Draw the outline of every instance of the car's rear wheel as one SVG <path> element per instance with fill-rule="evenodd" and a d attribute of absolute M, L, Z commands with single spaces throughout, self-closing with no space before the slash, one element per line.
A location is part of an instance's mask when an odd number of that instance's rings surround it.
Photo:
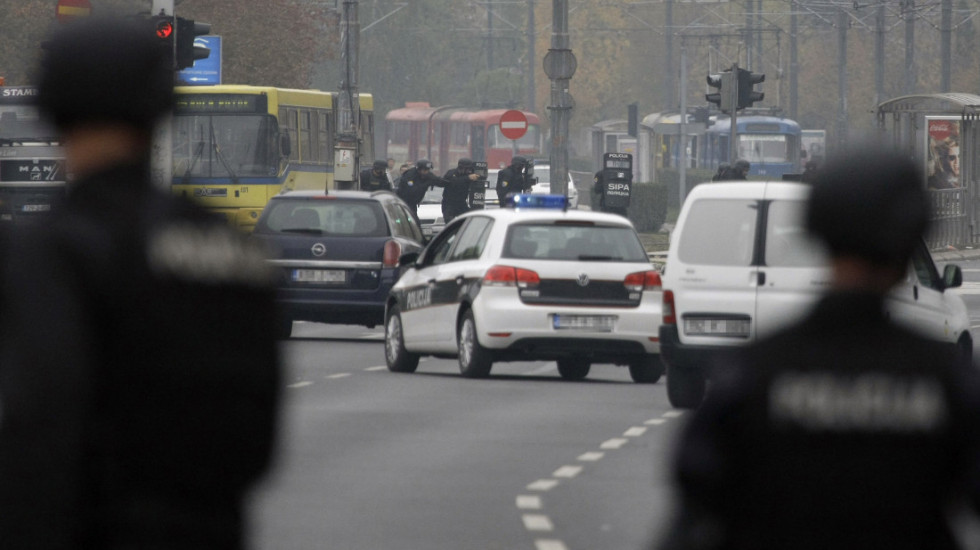
<path fill-rule="evenodd" d="M 278 321 L 277 332 L 277 337 L 280 339 L 287 339 L 291 337 L 292 330 L 293 326 L 293 320 L 289 318 L 283 318 Z"/>
<path fill-rule="evenodd" d="M 691 409 L 698 407 L 704 399 L 707 384 L 704 374 L 698 368 L 679 368 L 667 364 L 667 392 L 670 403 L 676 408 Z"/>
<path fill-rule="evenodd" d="M 570 380 L 581 380 L 587 377 L 591 367 L 591 363 L 580 359 L 558 359 L 557 364 L 558 372 L 563 379 Z"/>
<path fill-rule="evenodd" d="M 420 358 L 418 354 L 408 352 L 405 347 L 399 308 L 396 304 L 390 308 L 385 327 L 385 352 L 388 369 L 393 372 L 411 373 L 416 371 Z"/>
<path fill-rule="evenodd" d="M 488 376 L 492 366 L 492 360 L 490 352 L 479 343 L 477 335 L 477 330 L 472 310 L 467 310 L 464 314 L 458 330 L 458 359 L 461 373 L 464 377 L 473 378 L 482 378 Z"/>
<path fill-rule="evenodd" d="M 658 355 L 653 354 L 643 356 L 642 358 L 631 361 L 628 366 L 632 380 L 637 383 L 652 384 L 658 382 L 663 375 L 665 369 L 661 357 Z"/>

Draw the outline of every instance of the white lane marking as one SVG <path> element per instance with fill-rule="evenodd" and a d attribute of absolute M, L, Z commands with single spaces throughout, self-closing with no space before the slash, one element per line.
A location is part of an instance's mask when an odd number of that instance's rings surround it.
<path fill-rule="evenodd" d="M 363 370 L 367 371 L 378 371 L 387 370 L 387 366 L 371 366 L 373 367 L 368 367 Z"/>
<path fill-rule="evenodd" d="M 623 435 L 626 437 L 636 437 L 644 435 L 648 428 L 642 427 L 632 427 L 625 431 Z"/>
<path fill-rule="evenodd" d="M 973 295 L 980 294 L 980 282 L 963 282 L 961 286 L 955 288 L 949 289 L 954 293 L 962 295 Z"/>
<path fill-rule="evenodd" d="M 535 550 L 568 550 L 566 545 L 562 541 L 558 540 L 546 539 L 539 539 L 535 541 Z"/>
<path fill-rule="evenodd" d="M 554 527 L 549 517 L 541 514 L 523 514 L 522 519 L 526 529 L 530 531 L 552 531 Z"/>
<path fill-rule="evenodd" d="M 300 388 L 312 385 L 313 383 L 314 382 L 307 381 L 303 381 L 297 383 L 291 384 L 286 387 L 291 388 Z"/>
<path fill-rule="evenodd" d="M 578 475 L 584 468 L 580 466 L 571 466 L 567 465 L 562 467 L 555 471 L 552 475 L 557 478 L 572 478 Z"/>
<path fill-rule="evenodd" d="M 667 411 L 669 412 L 665 412 L 662 416 L 666 418 L 677 418 L 683 415 L 685 413 L 682 411 Z"/>
<path fill-rule="evenodd" d="M 665 419 L 659 418 L 661 419 L 651 419 L 644 422 L 644 424 L 649 425 L 661 425 L 667 422 L 666 421 Z"/>
<path fill-rule="evenodd" d="M 540 497 L 535 495 L 518 495 L 516 499 L 516 506 L 520 509 L 528 509 L 539 510 L 542 506 L 542 502 Z"/>
<path fill-rule="evenodd" d="M 579 456 L 577 460 L 584 461 L 597 461 L 604 457 L 605 453 L 601 452 L 588 452 Z"/>
<path fill-rule="evenodd" d="M 628 440 L 623 438 L 615 438 L 603 442 L 600 446 L 601 449 L 618 449 L 628 442 Z"/>
<path fill-rule="evenodd" d="M 339 373 L 335 374 L 326 376 L 327 379 L 337 379 L 346 377 L 350 376 L 350 373 Z"/>
<path fill-rule="evenodd" d="M 529 490 L 536 491 L 547 491 L 553 488 L 558 485 L 559 481 L 552 479 L 540 479 L 530 484 L 525 487 Z"/>
<path fill-rule="evenodd" d="M 366 334 L 362 334 L 357 338 L 364 339 L 375 339 L 380 340 L 384 339 L 384 334 L 381 334 L 370 333 Z"/>

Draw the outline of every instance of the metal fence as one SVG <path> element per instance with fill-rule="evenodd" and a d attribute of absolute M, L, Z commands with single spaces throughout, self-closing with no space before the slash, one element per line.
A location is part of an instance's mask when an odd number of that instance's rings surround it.
<path fill-rule="evenodd" d="M 927 237 L 927 241 L 931 249 L 941 249 L 951 246 L 960 246 L 972 244 L 975 238 L 967 207 L 968 194 L 965 189 L 959 188 L 928 191 L 930 202 L 930 228 Z"/>

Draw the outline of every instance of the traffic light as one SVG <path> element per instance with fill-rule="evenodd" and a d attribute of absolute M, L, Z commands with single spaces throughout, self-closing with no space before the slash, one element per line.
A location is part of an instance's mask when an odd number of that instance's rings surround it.
<path fill-rule="evenodd" d="M 162 50 L 166 52 L 166 58 L 172 60 L 174 55 L 174 46 L 175 28 L 174 19 L 172 16 L 161 15 L 148 18 L 150 29 Z"/>
<path fill-rule="evenodd" d="M 739 68 L 738 71 L 738 96 L 737 109 L 743 109 L 751 106 L 756 102 L 764 100 L 764 93 L 755 91 L 753 89 L 754 84 L 762 83 L 765 79 L 765 74 L 759 74 L 753 73 L 748 70 Z"/>
<path fill-rule="evenodd" d="M 703 123 L 707 127 L 712 125 L 715 123 L 710 118 L 710 112 L 708 107 L 696 107 L 693 111 L 692 116 L 692 120 L 697 123 Z"/>
<path fill-rule="evenodd" d="M 638 133 L 639 120 L 638 113 L 638 103 L 632 103 L 628 105 L 628 136 L 637 137 Z"/>
<path fill-rule="evenodd" d="M 722 112 L 727 113 L 732 112 L 732 89 L 733 81 L 731 71 L 726 71 L 719 74 L 709 74 L 706 79 L 709 86 L 713 88 L 717 88 L 719 92 L 710 93 L 705 95 L 706 100 L 710 103 L 716 104 Z"/>
<path fill-rule="evenodd" d="M 206 59 L 210 54 L 210 49 L 203 46 L 198 46 L 194 44 L 196 36 L 206 35 L 210 33 L 211 25 L 207 23 L 203 23 L 183 18 L 176 17 L 176 69 L 181 70 L 193 66 L 195 61 L 201 59 Z"/>

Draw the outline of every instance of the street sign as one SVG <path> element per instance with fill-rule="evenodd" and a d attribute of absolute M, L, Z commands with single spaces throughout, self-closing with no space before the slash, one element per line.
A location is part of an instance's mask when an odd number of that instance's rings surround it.
<path fill-rule="evenodd" d="M 92 8 L 89 0 L 58 0 L 56 7 L 56 17 L 59 22 L 63 23 L 75 18 L 88 16 L 91 15 Z"/>
<path fill-rule="evenodd" d="M 511 140 L 517 140 L 524 136 L 527 131 L 528 123 L 526 116 L 521 111 L 515 110 L 508 110 L 503 113 L 500 118 L 500 129 L 503 136 Z"/>
<path fill-rule="evenodd" d="M 197 36 L 194 41 L 194 46 L 202 46 L 210 49 L 210 54 L 207 58 L 196 60 L 193 66 L 178 71 L 177 78 L 184 85 L 216 85 L 222 83 L 222 63 L 221 36 L 211 35 Z"/>

